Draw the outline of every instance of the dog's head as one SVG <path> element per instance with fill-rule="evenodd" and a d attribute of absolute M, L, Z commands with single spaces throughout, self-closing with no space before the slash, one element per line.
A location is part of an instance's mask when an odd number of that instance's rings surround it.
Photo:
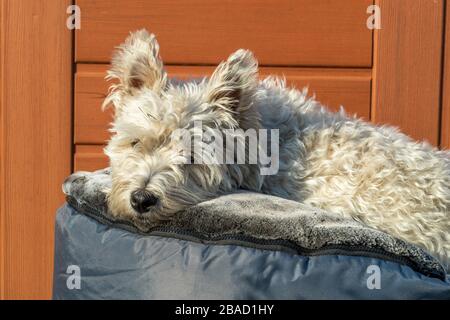
<path fill-rule="evenodd" d="M 115 114 L 111 130 L 113 135 L 105 151 L 109 157 L 112 174 L 112 186 L 108 198 L 109 209 L 115 215 L 127 218 L 152 219 L 166 219 L 174 213 L 201 201 L 213 197 L 223 190 L 229 190 L 245 185 L 256 188 L 261 184 L 258 178 L 244 180 L 245 171 L 253 170 L 253 166 L 205 163 L 203 149 L 195 146 L 205 142 L 194 137 L 211 130 L 243 129 L 259 129 L 259 115 L 252 104 L 257 89 L 258 79 L 257 62 L 251 52 L 244 50 L 238 50 L 218 66 L 209 79 L 177 85 L 169 81 L 159 54 L 159 47 L 154 35 L 142 30 L 131 34 L 125 42 L 118 49 L 113 58 L 109 78 L 117 80 L 105 102 L 114 106 Z M 187 133 L 192 139 L 185 140 Z"/>

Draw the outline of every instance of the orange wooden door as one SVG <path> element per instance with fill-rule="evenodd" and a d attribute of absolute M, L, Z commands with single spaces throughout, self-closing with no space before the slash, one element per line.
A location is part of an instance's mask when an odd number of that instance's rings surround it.
<path fill-rule="evenodd" d="M 450 146 L 450 89 L 448 67 L 442 74 L 445 23 L 444 18 L 444 0 L 283 0 L 275 2 L 267 0 L 246 0 L 238 2 L 229 0 L 194 0 L 189 2 L 178 0 L 75 0 L 81 11 L 81 30 L 76 31 L 73 43 L 71 31 L 66 28 L 66 10 L 72 0 L 1 0 L 0 91 L 0 286 L 2 298 L 49 298 L 51 294 L 51 277 L 53 266 L 53 225 L 55 209 L 63 202 L 60 184 L 72 170 L 94 170 L 108 165 L 102 149 L 109 136 L 107 129 L 112 114 L 99 111 L 108 86 L 103 78 L 113 50 L 131 31 L 145 27 L 158 36 L 162 55 L 172 76 L 181 77 L 209 74 L 216 64 L 241 46 L 253 50 L 260 61 L 262 75 L 274 74 L 285 75 L 289 83 L 298 87 L 308 86 L 317 99 L 333 109 L 343 105 L 348 111 L 371 121 L 396 125 L 415 138 L 427 140 L 436 145 Z M 366 26 L 368 6 L 375 2 L 381 9 L 381 30 L 370 31 Z M 450 60 L 447 48 L 445 64 Z"/>
<path fill-rule="evenodd" d="M 418 140 L 425 140 L 438 147 L 440 143 L 442 54 L 444 47 L 443 37 L 444 31 L 444 0 L 429 1 L 425 0 L 404 1 L 400 0 L 377 0 L 376 3 L 380 6 L 381 12 L 382 29 L 375 32 L 374 53 L 373 83 L 371 115 L 373 122 L 398 126 L 403 131 Z"/>
<path fill-rule="evenodd" d="M 61 182 L 70 173 L 72 152 L 71 139 L 71 72 L 72 60 L 71 32 L 66 27 L 66 10 L 71 0 L 1 0 L 0 5 L 1 18 L 0 53 L 0 278 L 1 299 L 51 299 L 53 260 L 53 250 L 54 218 L 56 209 L 63 204 L 64 198 L 61 192 Z"/>

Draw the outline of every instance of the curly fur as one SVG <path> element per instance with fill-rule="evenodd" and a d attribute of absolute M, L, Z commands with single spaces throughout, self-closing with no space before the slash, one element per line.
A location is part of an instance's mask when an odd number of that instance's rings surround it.
<path fill-rule="evenodd" d="M 192 205 L 228 192 L 241 188 L 291 199 L 349 217 L 423 247 L 447 264 L 450 256 L 450 152 L 437 150 L 428 144 L 416 142 L 392 127 L 376 126 L 346 115 L 343 111 L 334 114 L 313 99 L 307 97 L 307 92 L 285 87 L 285 81 L 271 76 L 259 82 L 257 63 L 251 52 L 240 49 L 220 64 L 210 78 L 178 85 L 167 81 L 155 37 L 142 30 L 131 35 L 115 54 L 109 77 L 118 79 L 119 83 L 113 87 L 105 103 L 115 105 L 115 118 L 111 129 L 113 135 L 105 151 L 110 158 L 112 174 L 112 188 L 109 192 L 108 203 L 113 214 L 131 219 L 169 219 L 175 213 Z M 183 159 L 176 141 L 170 138 L 171 133 L 180 128 L 190 131 L 193 136 L 200 134 L 193 124 L 201 120 L 204 127 L 216 129 L 279 129 L 279 170 L 277 175 L 261 176 L 258 164 L 180 164 Z M 139 188 L 144 188 L 157 195 L 160 200 L 156 206 L 143 215 L 138 215 L 130 206 L 130 193 Z"/>

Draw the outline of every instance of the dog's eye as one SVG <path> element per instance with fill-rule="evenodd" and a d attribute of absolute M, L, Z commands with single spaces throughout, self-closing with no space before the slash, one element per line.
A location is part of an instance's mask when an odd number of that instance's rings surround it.
<path fill-rule="evenodd" d="M 135 147 L 140 141 L 139 139 L 136 139 L 131 142 L 131 147 Z"/>

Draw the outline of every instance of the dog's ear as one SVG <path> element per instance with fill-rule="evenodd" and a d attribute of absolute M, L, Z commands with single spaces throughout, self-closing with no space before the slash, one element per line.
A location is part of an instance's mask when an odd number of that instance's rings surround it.
<path fill-rule="evenodd" d="M 210 79 L 207 86 L 207 100 L 212 106 L 232 113 L 238 115 L 244 113 L 251 108 L 254 95 L 255 95 L 258 83 L 258 63 L 251 51 L 239 49 L 217 67 Z"/>
<path fill-rule="evenodd" d="M 159 55 L 159 45 L 154 35 L 149 33 L 144 29 L 130 34 L 124 43 L 117 48 L 112 60 L 112 67 L 108 72 L 107 79 L 115 79 L 119 80 L 119 84 L 113 87 L 114 91 L 122 91 L 121 94 L 131 94 L 136 90 L 146 87 L 158 93 L 165 88 L 167 81 L 167 76 L 163 68 L 163 63 Z"/>

